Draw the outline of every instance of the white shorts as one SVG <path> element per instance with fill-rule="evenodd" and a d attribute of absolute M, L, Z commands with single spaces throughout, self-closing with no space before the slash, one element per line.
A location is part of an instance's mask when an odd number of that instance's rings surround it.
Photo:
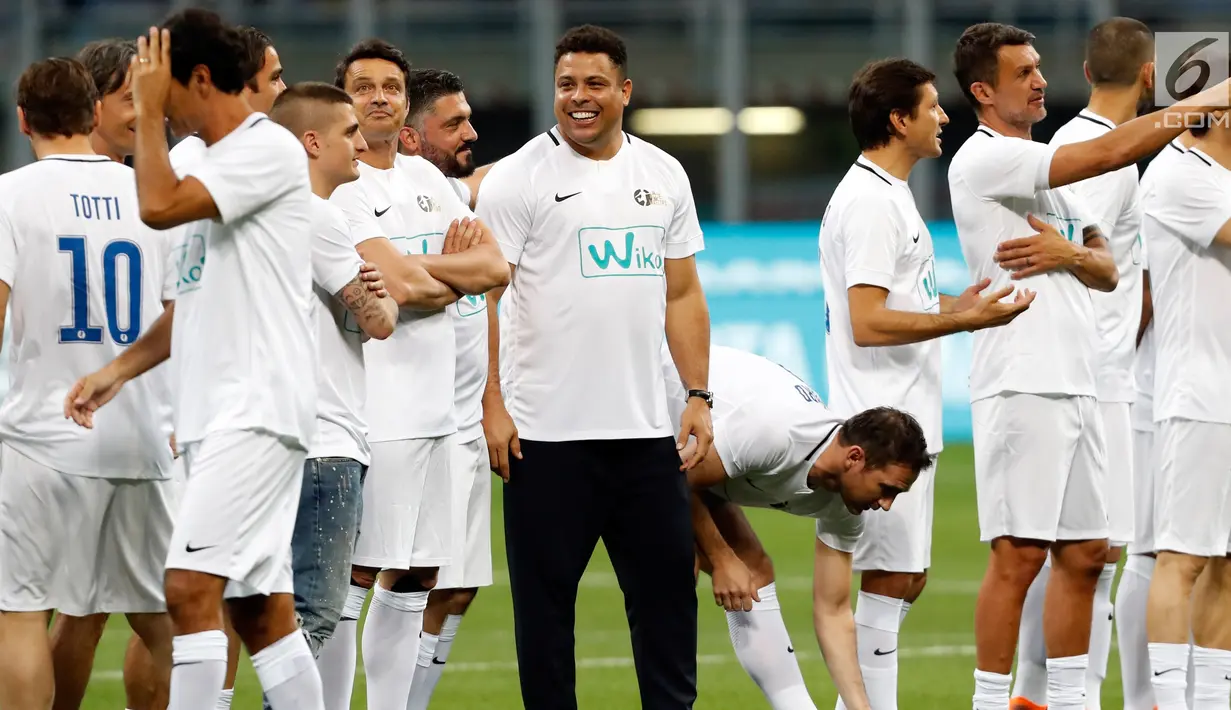
<path fill-rule="evenodd" d="M 451 465 L 451 436 L 371 443 L 371 463 L 364 482 L 362 519 L 353 562 L 359 566 L 386 569 L 408 569 L 414 567 L 439 567 L 451 563 L 453 528 Z"/>
<path fill-rule="evenodd" d="M 1154 431 L 1133 430 L 1134 467 L 1133 472 L 1134 504 L 1134 537 L 1128 548 L 1129 554 L 1151 554 L 1157 551 L 1154 534 L 1154 524 L 1156 464 L 1154 453 Z"/>
<path fill-rule="evenodd" d="M 203 572 L 229 580 L 224 593 L 229 598 L 293 592 L 291 543 L 302 484 L 305 452 L 272 435 L 251 431 L 222 431 L 187 446 L 183 456 L 186 479 L 166 568 Z"/>
<path fill-rule="evenodd" d="M 29 612 L 56 609 L 70 616 L 86 616 L 99 613 L 164 613 L 163 568 L 173 527 L 170 481 L 90 478 L 62 473 L 37 463 L 4 444 L 0 447 L 0 611 Z"/>
<path fill-rule="evenodd" d="M 898 495 L 889 511 L 871 511 L 862 515 L 864 530 L 854 553 L 853 566 L 854 571 L 878 571 L 908 573 L 922 573 L 930 567 L 934 490 L 935 465 L 922 471 L 908 492 Z"/>
<path fill-rule="evenodd" d="M 1231 552 L 1231 425 L 1178 419 L 1166 419 L 1158 425 L 1155 442 L 1157 463 L 1155 486 L 1155 543 L 1158 551 L 1168 551 L 1203 557 L 1219 557 Z"/>
<path fill-rule="evenodd" d="M 436 589 L 466 589 L 489 586 L 493 583 L 491 543 L 491 498 L 493 473 L 491 472 L 485 439 L 481 436 L 468 442 L 458 440 L 452 441 L 453 543 L 450 565 L 440 567 Z"/>
<path fill-rule="evenodd" d="M 1095 398 L 1083 396 L 1046 396 L 1013 392 L 972 402 L 972 421 L 977 495 L 981 540 L 986 542 L 1001 537 L 1049 541 L 1106 539 L 1109 533 L 1105 499 L 1106 459 L 1102 421 Z"/>
<path fill-rule="evenodd" d="M 1134 440 L 1129 402 L 1099 402 L 1099 409 L 1102 417 L 1107 465 L 1105 496 L 1108 516 L 1108 539 L 1111 547 L 1124 547 L 1134 540 Z"/>

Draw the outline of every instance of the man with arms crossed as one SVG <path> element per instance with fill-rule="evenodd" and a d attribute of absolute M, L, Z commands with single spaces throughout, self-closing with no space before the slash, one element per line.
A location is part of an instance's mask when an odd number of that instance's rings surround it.
<path fill-rule="evenodd" d="M 1118 273 L 1118 286 L 1110 293 L 1091 291 L 1097 334 L 1096 396 L 1103 425 L 1107 465 L 1104 486 L 1110 548 L 1096 585 L 1089 646 L 1085 706 L 1087 710 L 1098 710 L 1111 644 L 1113 611 L 1111 593 L 1121 551 L 1133 538 L 1133 490 L 1132 429 L 1129 407 L 1133 397 L 1132 364 L 1140 321 L 1142 297 L 1142 273 L 1139 236 L 1141 220 L 1137 167 L 1132 165 L 1069 185 L 1063 190 L 1085 208 L 1106 239 Z M 1050 145 L 1059 146 L 1095 139 L 1137 116 L 1139 106 L 1150 97 L 1153 87 L 1154 34 L 1138 20 L 1117 17 L 1093 27 L 1086 42 L 1084 70 L 1092 89 L 1088 107 L 1056 132 Z M 1047 560 L 1026 594 L 1019 634 L 1018 672 L 1012 695 L 1012 707 L 1035 708 L 1048 706 L 1043 607 L 1051 566 Z"/>
<path fill-rule="evenodd" d="M 441 568 L 437 584 L 429 596 L 408 710 L 425 710 L 442 674 L 463 617 L 481 586 L 492 584 L 491 537 L 491 473 L 482 426 L 482 399 L 488 371 L 488 327 L 486 294 L 463 297 L 447 308 L 453 320 L 456 346 L 455 413 L 459 432 L 454 435 L 452 478 L 453 525 L 451 563 Z M 446 176 L 463 203 L 471 204 L 487 167 L 477 171 L 471 147 L 478 137 L 470 121 L 471 113 L 460 78 L 450 72 L 434 69 L 411 70 L 407 88 L 408 114 L 400 136 L 400 152 L 428 160 Z"/>
<path fill-rule="evenodd" d="M 1231 456 L 1231 381 L 1226 377 L 1231 360 L 1231 321 L 1220 305 L 1231 291 L 1231 130 L 1222 121 L 1191 129 L 1195 139 L 1186 153 L 1163 164 L 1153 177 L 1145 204 L 1145 229 L 1148 236 L 1156 352 L 1154 405 L 1156 478 L 1155 482 L 1154 539 L 1157 560 L 1150 586 L 1147 623 L 1153 689 L 1158 710 L 1225 710 L 1231 703 L 1231 566 L 1226 558 L 1231 551 L 1231 480 L 1226 465 Z M 1187 703 L 1189 657 L 1193 666 L 1192 705 Z"/>
<path fill-rule="evenodd" d="M 351 95 L 368 150 L 360 156 L 359 179 L 338 188 L 330 200 L 345 213 L 360 255 L 380 268 L 391 296 L 402 306 L 400 326 L 389 340 L 365 344 L 368 395 L 366 407 L 372 463 L 365 482 L 362 530 L 353 561 L 355 568 L 343 618 L 357 619 L 366 591 L 380 573 L 362 638 L 370 709 L 405 710 L 409 697 L 428 592 L 436 583 L 438 567 L 450 561 L 452 552 L 452 435 L 458 430 L 454 414 L 455 350 L 454 321 L 446 309 L 465 296 L 477 296 L 508 281 L 508 268 L 490 234 L 478 224 L 439 170 L 421 158 L 398 156 L 398 137 L 407 113 L 406 86 L 409 64 L 399 49 L 377 39 L 359 43 L 338 65 L 334 84 Z M 353 626 L 341 624 L 322 661 L 331 703 L 348 700 L 354 665 Z M 464 252 L 453 245 L 466 242 Z"/>
<path fill-rule="evenodd" d="M 711 438 L 708 390 L 709 317 L 693 256 L 704 246 L 687 175 L 674 157 L 622 131 L 622 116 L 632 92 L 625 42 L 607 29 L 586 25 L 567 31 L 555 49 L 555 126 L 494 166 L 485 180 L 478 211 L 492 227 L 508 262 L 515 267 L 504 314 L 496 320 L 496 292 L 489 296 L 491 367 L 483 404 L 490 463 L 507 481 L 504 491 L 506 539 L 522 695 L 526 710 L 576 709 L 574 642 L 576 590 L 597 542 L 602 538 L 624 593 L 643 709 L 660 710 L 691 708 L 696 696 L 696 599 L 688 492 L 677 449 L 694 434 L 698 449 L 682 466 L 690 469 L 706 456 Z M 663 399 L 661 365 L 664 331 L 670 353 L 688 389 L 677 442 Z"/>
<path fill-rule="evenodd" d="M 845 421 L 825 407 L 814 390 L 784 368 L 759 356 L 720 346 L 711 348 L 710 378 L 716 390 L 714 412 L 714 451 L 687 475 L 693 491 L 692 516 L 701 569 L 712 576 L 716 604 L 725 608 L 733 646 L 741 663 L 776 710 L 814 710 L 777 602 L 772 563 L 742 512 L 741 506 L 769 508 L 817 520 L 813 611 L 816 634 L 831 677 L 844 703 L 851 708 L 871 709 L 856 649 L 856 631 L 850 603 L 852 553 L 867 521 L 878 513 L 861 516 L 863 510 L 887 511 L 933 461 L 922 429 L 914 418 L 898 410 L 879 408 L 862 412 Z M 669 412 L 682 414 L 685 388 L 668 360 L 663 367 Z"/>
<path fill-rule="evenodd" d="M 93 151 L 91 133 L 100 120 L 96 88 L 85 66 L 71 59 L 48 59 L 29 66 L 17 84 L 19 129 L 30 138 L 37 162 L 0 177 L 0 314 L 12 307 L 12 386 L 0 407 L 0 564 L 4 569 L 0 595 L 0 706 L 17 710 L 41 710 L 51 706 L 54 691 L 53 660 L 47 626 L 53 609 L 85 625 L 95 615 L 122 613 L 155 654 L 149 679 L 158 686 L 150 703 L 165 708 L 171 659 L 170 633 L 161 581 L 162 565 L 172 533 L 171 453 L 166 444 L 171 430 L 170 393 L 163 368 L 116 399 L 117 416 L 90 432 L 65 419 L 61 405 L 74 380 L 108 363 L 156 323 L 171 289 L 167 267 L 170 252 L 164 237 L 140 224 L 133 170 Z"/>
<path fill-rule="evenodd" d="M 870 63 L 856 75 L 849 91 L 850 120 L 862 153 L 835 191 L 823 217 L 819 241 L 826 306 L 826 350 L 831 406 L 837 414 L 852 415 L 874 406 L 893 406 L 909 412 L 923 425 L 933 457 L 943 449 L 940 345 L 936 339 L 947 334 L 1006 324 L 1028 307 L 1034 295 L 1022 292 L 1014 302 L 999 302 L 1014 291 L 1010 285 L 981 296 L 990 281 L 985 279 L 957 298 L 939 294 L 931 236 L 915 205 L 907 180 L 916 162 L 941 155 L 939 134 L 948 120 L 939 103 L 932 72 L 909 60 L 893 59 Z M 900 496 L 891 510 L 865 517 L 865 530 L 855 551 L 854 568 L 861 572 L 861 588 L 855 614 L 861 668 L 873 710 L 897 710 L 898 630 L 910 607 L 923 591 L 930 560 L 934 468 L 927 468 L 909 492 Z"/>
<path fill-rule="evenodd" d="M 159 230 L 190 224 L 181 248 L 179 290 L 175 307 L 111 364 L 81 380 L 65 400 L 66 412 L 83 425 L 129 381 L 169 358 L 174 329 L 177 444 L 185 458 L 187 482 L 168 558 L 165 585 L 175 632 L 171 696 L 175 710 L 209 710 L 215 706 L 227 667 L 227 640 L 222 628 L 222 601 L 226 597 L 234 626 L 250 653 L 257 674 L 273 709 L 322 710 L 320 679 L 295 617 L 289 552 L 306 450 L 315 434 L 316 362 L 311 316 L 310 187 L 304 150 L 286 130 L 251 110 L 240 94 L 246 76 L 237 32 L 207 10 L 184 10 L 139 40 L 139 61 L 133 64 L 134 99 L 138 115 L 135 160 L 141 219 Z M 181 179 L 173 172 L 167 155 L 165 123 L 178 135 L 197 133 L 211 149 Z"/>
<path fill-rule="evenodd" d="M 1165 127 L 1162 112 L 1129 121 L 1095 139 L 1057 147 L 1031 141 L 1030 128 L 1044 117 L 1043 80 L 1031 34 L 1006 25 L 986 23 L 969 27 L 958 42 L 954 57 L 955 76 L 982 124 L 955 155 L 948 172 L 954 216 L 965 259 L 975 280 L 990 278 L 994 289 L 1018 280 L 1040 295 L 1032 308 L 1008 326 L 976 333 L 971 378 L 972 413 L 981 538 L 991 544 L 991 556 L 975 610 L 977 657 L 973 708 L 1003 710 L 1009 703 L 1010 674 L 1025 595 L 1049 551 L 1054 557 L 1044 620 L 1050 707 L 1056 710 L 1083 708 L 1093 596 L 1106 557 L 1105 450 L 1097 405 L 1095 368 L 1097 331 L 1089 289 L 1113 291 L 1119 277 L 1100 230 L 1083 212 L 1073 196 L 1054 189 L 1123 167 L 1159 149 L 1182 131 Z M 1177 104 L 1179 110 L 1208 111 L 1226 103 L 1226 85 Z"/>

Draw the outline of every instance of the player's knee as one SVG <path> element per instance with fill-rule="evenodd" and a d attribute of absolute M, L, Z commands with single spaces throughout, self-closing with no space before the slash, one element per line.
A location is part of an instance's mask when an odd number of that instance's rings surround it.
<path fill-rule="evenodd" d="M 928 573 L 925 569 L 923 572 L 912 574 L 911 584 L 908 593 L 904 598 L 905 601 L 912 604 L 917 601 L 922 594 L 927 584 L 928 577 Z"/>
<path fill-rule="evenodd" d="M 1190 588 L 1205 569 L 1208 563 L 1208 559 L 1185 554 L 1172 552 L 1160 552 L 1157 558 L 1154 574 L 1155 577 L 1168 578 L 1186 588 Z"/>
<path fill-rule="evenodd" d="M 1029 587 L 1047 559 L 1048 551 L 1046 546 L 1020 543 L 1013 541 L 1006 541 L 993 547 L 992 564 L 989 571 L 997 577 L 1000 582 L 1016 587 L 1025 588 Z"/>
<path fill-rule="evenodd" d="M 753 577 L 756 585 L 758 589 L 763 587 L 775 581 L 775 572 L 772 559 L 769 555 L 762 550 L 760 550 L 745 562 Z"/>
<path fill-rule="evenodd" d="M 391 592 L 402 594 L 408 593 L 429 592 L 436 586 L 436 574 L 418 574 L 414 570 L 400 575 L 387 586 Z"/>
<path fill-rule="evenodd" d="M 379 570 L 375 568 L 353 566 L 351 574 L 351 583 L 356 586 L 366 589 L 371 589 L 375 584 Z"/>
<path fill-rule="evenodd" d="M 477 589 L 460 589 L 452 590 L 445 605 L 446 613 L 450 615 L 460 616 L 465 614 L 477 595 Z"/>
<path fill-rule="evenodd" d="M 1105 565 L 1108 548 L 1106 540 L 1093 540 L 1058 544 L 1053 548 L 1054 566 L 1065 569 L 1071 574 L 1092 580 L 1097 580 Z"/>
<path fill-rule="evenodd" d="M 166 575 L 165 582 L 166 605 L 178 633 L 192 633 L 203 628 L 219 628 L 221 624 L 221 590 L 216 590 L 207 584 L 202 584 L 199 578 L 204 575 L 176 570 L 169 570 Z"/>

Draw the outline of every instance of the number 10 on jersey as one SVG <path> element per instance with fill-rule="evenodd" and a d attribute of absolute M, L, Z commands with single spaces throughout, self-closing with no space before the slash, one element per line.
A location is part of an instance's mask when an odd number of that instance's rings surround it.
<path fill-rule="evenodd" d="M 117 239 L 107 243 L 102 256 L 102 271 L 106 324 L 111 339 L 117 344 L 129 345 L 140 336 L 141 314 L 142 255 L 139 245 L 129 240 Z M 69 255 L 72 292 L 72 325 L 60 328 L 60 343 L 99 343 L 103 341 L 102 327 L 90 325 L 90 287 L 86 239 L 82 236 L 59 236 L 58 250 Z M 119 315 L 120 299 L 117 263 L 122 256 L 127 264 L 127 314 L 126 323 L 122 324 Z"/>

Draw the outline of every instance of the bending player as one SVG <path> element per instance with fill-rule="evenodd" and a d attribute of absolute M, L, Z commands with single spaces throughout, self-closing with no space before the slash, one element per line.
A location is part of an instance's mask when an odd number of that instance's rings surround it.
<path fill-rule="evenodd" d="M 700 568 L 712 577 L 716 603 L 726 609 L 733 644 L 740 662 L 776 710 L 814 710 L 777 603 L 772 564 L 739 507 L 770 508 L 817 520 L 813 594 L 815 631 L 832 678 L 845 705 L 853 710 L 870 710 L 857 654 L 855 626 L 851 605 L 852 555 L 863 529 L 863 511 L 889 510 L 897 494 L 907 492 L 921 472 L 934 464 L 922 428 L 912 416 L 891 408 L 870 409 L 845 420 L 829 411 L 813 389 L 784 368 L 764 358 L 720 345 L 710 349 L 710 382 L 715 393 L 713 409 L 714 443 L 711 455 L 687 473 L 694 492 L 692 508 Z M 664 356 L 665 390 L 673 421 L 678 421 L 685 402 L 685 389 L 669 358 Z M 692 443 L 681 454 L 687 461 Z"/>

